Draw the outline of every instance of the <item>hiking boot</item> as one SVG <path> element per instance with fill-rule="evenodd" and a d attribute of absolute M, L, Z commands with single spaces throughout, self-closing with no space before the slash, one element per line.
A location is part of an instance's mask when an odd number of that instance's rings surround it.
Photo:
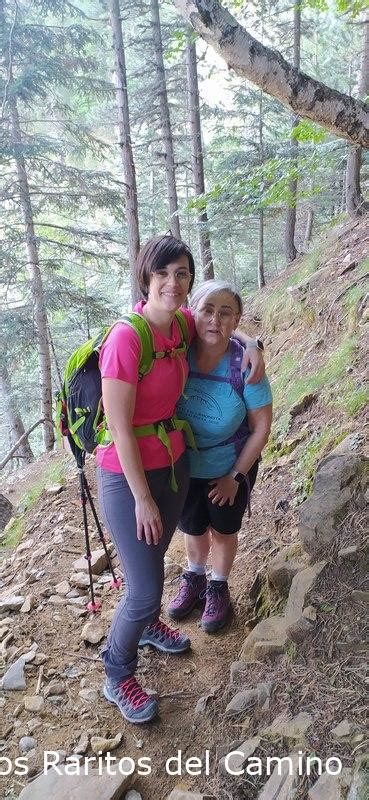
<path fill-rule="evenodd" d="M 205 608 L 201 620 L 201 627 L 209 633 L 215 632 L 224 626 L 227 622 L 227 618 L 230 608 L 230 594 L 227 581 L 215 581 L 211 580 L 206 591 L 206 599 Z"/>
<path fill-rule="evenodd" d="M 184 619 L 201 600 L 200 595 L 204 595 L 207 585 L 206 574 L 199 575 L 191 571 L 184 571 L 182 577 L 177 594 L 170 602 L 166 609 L 166 612 L 170 618 L 177 620 Z"/>
<path fill-rule="evenodd" d="M 103 688 L 103 692 L 106 699 L 111 703 L 115 703 L 123 716 L 127 721 L 138 724 L 147 722 L 154 718 L 158 712 L 158 706 L 157 701 L 145 692 L 137 681 L 134 676 L 130 676 L 116 683 L 107 678 Z"/>
<path fill-rule="evenodd" d="M 145 628 L 139 642 L 139 646 L 151 645 L 163 652 L 171 654 L 175 654 L 184 652 L 190 648 L 190 640 L 187 636 L 182 634 L 177 630 L 171 629 L 167 624 L 160 620 L 158 620 Z"/>

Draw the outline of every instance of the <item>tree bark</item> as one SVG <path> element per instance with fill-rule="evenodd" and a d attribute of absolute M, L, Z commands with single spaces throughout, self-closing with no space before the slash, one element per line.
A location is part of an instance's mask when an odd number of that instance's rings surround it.
<path fill-rule="evenodd" d="M 259 290 L 265 286 L 264 259 L 264 213 L 263 208 L 260 208 L 259 213 L 259 225 L 258 248 L 258 255 L 257 272 L 258 284 Z M 260 91 L 259 106 L 259 123 L 258 127 L 259 131 L 259 158 L 261 166 L 264 162 L 264 150 L 263 127 L 263 90 Z"/>
<path fill-rule="evenodd" d="M 196 197 L 199 198 L 205 194 L 205 188 L 203 158 L 201 128 L 199 91 L 198 83 L 196 45 L 192 38 L 192 32 L 187 37 L 186 59 L 187 69 L 187 83 L 191 138 L 191 157 L 193 181 Z M 206 206 L 198 214 L 198 230 L 203 279 L 206 280 L 214 278 L 214 266 L 211 251 L 209 227 Z"/>
<path fill-rule="evenodd" d="M 236 263 L 235 259 L 233 243 L 231 235 L 229 235 L 228 238 L 229 248 L 230 258 L 231 260 L 232 276 L 234 287 L 237 291 L 238 289 L 238 285 L 236 267 Z"/>
<path fill-rule="evenodd" d="M 350 147 L 347 158 L 346 177 L 346 210 L 349 215 L 353 217 L 362 216 L 368 209 L 368 203 L 365 203 L 361 189 L 360 180 L 360 176 L 362 157 L 362 147 L 358 146 Z M 358 90 L 359 98 L 364 99 L 368 96 L 369 92 L 369 13 L 364 20 L 364 26 L 365 30 L 364 37 L 363 53 L 361 67 Z"/>
<path fill-rule="evenodd" d="M 306 225 L 304 239 L 304 249 L 307 250 L 312 237 L 313 224 L 314 220 L 314 209 L 311 203 L 308 207 L 307 214 Z"/>
<path fill-rule="evenodd" d="M 151 158 L 152 164 L 150 169 L 149 186 L 150 198 L 149 217 L 149 221 L 150 233 L 152 237 L 156 235 L 156 227 L 155 188 L 155 170 L 153 166 L 153 161 L 154 157 L 153 152 L 153 147 L 151 144 L 150 150 L 151 154 Z"/>
<path fill-rule="evenodd" d="M 165 73 L 163 57 L 163 52 L 159 6 L 158 0 L 150 0 L 152 34 L 153 38 L 155 62 L 157 91 L 158 91 L 163 145 L 164 153 L 166 177 L 170 219 L 170 229 L 175 237 L 180 238 L 180 226 L 178 212 L 178 201 L 176 184 L 174 151 Z"/>
<path fill-rule="evenodd" d="M 34 226 L 33 215 L 26 167 L 22 152 L 22 137 L 16 101 L 13 97 L 9 102 L 11 129 L 13 141 L 16 147 L 15 159 L 19 188 L 20 199 L 25 229 L 25 239 L 28 261 L 27 266 L 31 281 L 31 289 L 33 301 L 36 334 L 40 374 L 41 412 L 44 419 L 52 422 L 52 390 L 50 350 L 48 336 L 48 325 L 43 283 L 39 263 L 39 257 Z M 45 422 L 43 428 L 44 447 L 48 451 L 53 449 L 55 440 L 53 427 Z"/>
<path fill-rule="evenodd" d="M 109 0 L 110 19 L 112 31 L 115 62 L 115 74 L 119 137 L 119 145 L 121 153 L 125 190 L 125 198 L 128 244 L 128 256 L 130 272 L 131 296 L 133 306 L 141 296 L 135 273 L 136 260 L 140 248 L 138 210 L 136 175 L 131 137 L 129 107 L 125 55 L 121 21 L 121 17 L 119 0 Z"/>
<path fill-rule="evenodd" d="M 264 261 L 264 214 L 263 209 L 260 209 L 259 214 L 259 231 L 258 254 L 258 264 L 257 268 L 258 278 L 258 284 L 259 290 L 265 286 Z"/>
<path fill-rule="evenodd" d="M 25 434 L 25 428 L 19 412 L 12 398 L 11 381 L 7 367 L 3 361 L 0 368 L 0 391 L 3 401 L 5 414 L 8 421 L 10 436 L 10 440 L 13 445 Z M 25 437 L 21 443 L 19 455 L 23 463 L 30 463 L 35 459 L 27 437 Z"/>
<path fill-rule="evenodd" d="M 297 115 L 308 118 L 325 127 L 337 135 L 364 147 L 369 147 L 369 113 L 364 103 L 327 86 L 295 68 L 285 60 L 279 52 L 262 44 L 249 34 L 226 9 L 221 6 L 217 0 L 173 0 L 174 4 L 182 15 L 189 23 L 224 59 L 229 67 L 239 75 L 248 79 L 288 107 Z"/>
<path fill-rule="evenodd" d="M 284 240 L 284 250 L 287 263 L 294 261 L 296 257 L 297 253 L 295 245 L 295 237 L 297 206 L 297 189 L 298 183 L 297 179 L 298 159 L 298 142 L 293 134 L 295 128 L 299 123 L 299 117 L 294 116 L 292 120 L 292 128 L 290 144 L 291 154 L 291 159 L 290 163 L 294 173 L 293 177 L 289 182 L 289 203 L 286 216 Z M 300 67 L 300 52 L 301 30 L 301 5 L 294 5 L 293 46 L 293 66 L 297 71 Z"/>

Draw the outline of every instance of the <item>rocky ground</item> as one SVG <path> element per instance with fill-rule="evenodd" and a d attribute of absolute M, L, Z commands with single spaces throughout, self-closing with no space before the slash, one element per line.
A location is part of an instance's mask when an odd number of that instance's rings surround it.
<path fill-rule="evenodd" d="M 138 679 L 159 695 L 160 719 L 138 728 L 128 725 L 102 696 L 103 668 L 98 654 L 121 590 L 111 589 L 107 564 L 95 531 L 92 535 L 95 593 L 102 603 L 102 611 L 94 617 L 85 609 L 88 598 L 81 512 L 75 470 L 67 456 L 52 454 L 8 481 L 8 495 L 15 506 L 50 464 L 66 464 L 64 481 L 45 486 L 39 498 L 25 514 L 22 539 L 15 550 L 3 547 L 4 559 L 0 569 L 0 666 L 2 675 L 0 769 L 5 800 L 66 800 L 70 798 L 96 800 L 206 800 L 363 800 L 369 793 L 367 781 L 368 749 L 365 731 L 366 650 L 364 621 L 369 597 L 366 585 L 368 543 L 364 479 L 366 460 L 364 411 L 348 418 L 327 404 L 319 389 L 312 398 L 308 392 L 289 408 L 288 429 L 279 430 L 261 468 L 253 496 L 251 520 L 245 519 L 231 582 L 234 613 L 226 629 L 217 636 L 206 635 L 199 626 L 199 611 L 180 626 L 191 637 L 192 650 L 181 657 L 169 657 L 146 648 L 140 652 Z M 322 452 L 312 494 L 304 504 L 296 506 L 296 478 L 298 467 L 317 433 L 333 424 L 344 432 L 338 447 L 329 440 Z M 93 765 L 103 773 L 62 777 L 52 770 L 44 774 L 44 751 L 59 751 L 60 762 L 81 759 L 107 752 L 123 761 L 123 771 L 134 770 L 131 776 L 107 776 L 103 759 Z M 184 556 L 181 535 L 176 533 L 167 557 L 164 603 L 176 589 Z M 268 355 L 272 375 L 276 376 L 285 352 L 288 318 L 276 330 Z M 357 227 L 346 231 L 345 248 L 354 251 L 339 285 L 347 288 L 359 261 L 356 248 Z M 326 318 L 339 289 L 333 286 L 330 296 L 318 296 L 310 286 L 304 290 L 310 304 L 326 308 Z M 349 375 L 358 380 L 365 364 L 362 336 Z M 21 756 L 27 757 L 28 775 L 7 773 L 7 763 Z M 322 359 L 319 330 L 307 335 L 315 360 Z M 304 344 L 303 314 L 293 323 L 297 351 Z M 165 761 L 180 752 L 181 768 L 168 774 Z M 87 474 L 95 497 L 93 460 L 88 461 Z M 150 774 L 140 774 L 140 759 L 150 758 Z M 279 770 L 267 757 L 289 758 Z M 260 327 L 254 310 L 248 322 Z M 119 572 L 113 548 L 109 545 L 113 563 Z M 358 325 L 363 325 L 362 297 L 360 309 Z M 336 777 L 338 758 L 343 768 Z"/>
<path fill-rule="evenodd" d="M 195 755 L 202 760 L 199 775 L 182 774 L 182 783 L 220 799 L 257 798 L 267 780 L 265 775 L 231 776 L 223 757 L 235 748 L 240 751 L 228 768 L 240 770 L 251 755 L 265 762 L 266 756 L 315 753 L 323 760 L 334 756 L 340 758 L 345 769 L 352 769 L 356 758 L 365 753 L 364 702 L 365 678 L 365 650 L 362 618 L 369 595 L 364 590 L 365 568 L 364 511 L 352 503 L 332 550 L 310 568 L 311 557 L 302 555 L 295 538 L 295 512 L 281 502 L 278 482 L 266 470 L 254 494 L 252 519 L 244 525 L 238 557 L 231 582 L 235 613 L 226 630 L 216 637 L 207 636 L 199 627 L 196 614 L 182 625 L 193 641 L 190 654 L 170 658 L 145 648 L 140 654 L 139 677 L 143 684 L 157 692 L 160 699 L 160 720 L 138 729 L 126 724 L 101 696 L 103 669 L 98 655 L 119 591 L 111 589 L 105 559 L 93 533 L 95 590 L 102 603 L 102 612 L 93 618 L 86 610 L 87 593 L 85 564 L 81 560 L 83 535 L 75 476 L 70 473 L 62 489 L 58 486 L 47 489 L 29 515 L 23 541 L 2 567 L 0 596 L 3 682 L 1 701 L 4 725 L 2 755 L 12 759 L 27 753 L 30 778 L 42 771 L 44 750 L 60 751 L 61 760 L 72 753 L 92 755 L 108 749 L 118 758 L 129 756 L 136 764 L 143 755 L 151 758 L 152 774 L 141 777 L 134 773 L 134 786 L 144 800 L 167 797 L 180 778 L 166 774 L 165 760 L 181 750 L 183 761 Z M 180 535 L 174 537 L 167 563 L 166 598 L 174 591 L 183 554 Z M 292 623 L 293 633 L 284 640 L 279 627 L 287 612 L 286 594 L 294 578 Z M 26 780 L 12 775 L 4 779 L 4 798 L 17 798 Z M 318 777 L 317 769 L 297 782 L 296 797 L 305 798 Z M 43 797 L 36 782 L 29 784 L 27 798 Z M 265 617 L 272 630 L 260 635 L 260 620 Z M 313 800 L 327 797 L 325 786 L 320 794 L 310 795 Z M 206 776 L 206 749 L 211 764 Z M 350 772 L 344 772 L 346 781 L 353 780 Z M 92 464 L 87 470 L 93 485 Z M 262 504 L 268 496 L 268 509 Z"/>

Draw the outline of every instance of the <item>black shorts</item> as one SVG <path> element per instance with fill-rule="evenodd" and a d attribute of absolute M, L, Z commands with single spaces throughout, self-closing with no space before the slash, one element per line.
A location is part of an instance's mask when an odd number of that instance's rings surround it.
<path fill-rule="evenodd" d="M 212 488 L 209 484 L 209 479 L 191 478 L 188 493 L 178 526 L 181 531 L 190 535 L 203 535 L 210 526 L 219 533 L 226 534 L 233 534 L 239 531 L 248 502 L 249 494 L 255 483 L 259 463 L 257 460 L 248 473 L 249 487 L 247 481 L 240 484 L 232 507 L 228 502 L 222 506 L 212 503 L 208 496 Z"/>

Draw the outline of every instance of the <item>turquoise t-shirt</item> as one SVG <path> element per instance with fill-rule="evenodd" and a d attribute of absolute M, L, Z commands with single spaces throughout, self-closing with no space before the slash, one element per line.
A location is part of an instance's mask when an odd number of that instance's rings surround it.
<path fill-rule="evenodd" d="M 269 382 L 266 376 L 258 384 L 244 385 L 243 399 L 229 383 L 212 381 L 206 378 L 189 376 L 183 393 L 177 405 L 177 414 L 179 418 L 188 420 L 192 428 L 198 448 L 212 448 L 196 452 L 188 448 L 191 477 L 204 478 L 214 478 L 227 474 L 233 466 L 237 458 L 234 442 L 217 447 L 237 431 L 246 415 L 248 410 L 260 408 L 272 402 L 272 394 Z M 228 351 L 210 375 L 224 377 L 230 375 L 230 355 Z M 197 371 L 193 344 L 189 350 L 188 356 L 190 371 Z"/>

